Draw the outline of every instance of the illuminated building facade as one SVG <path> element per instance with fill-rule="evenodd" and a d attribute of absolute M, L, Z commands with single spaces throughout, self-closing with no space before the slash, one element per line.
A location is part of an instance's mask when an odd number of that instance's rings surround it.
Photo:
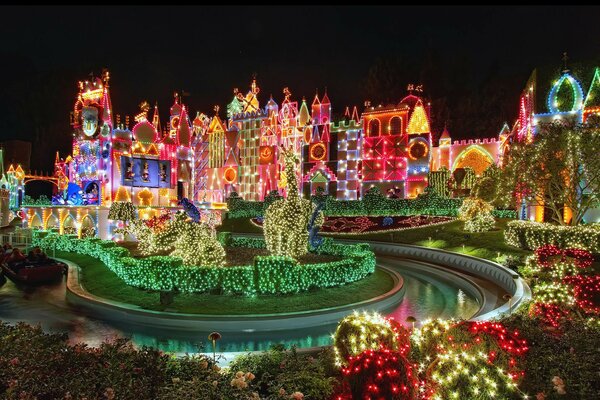
<path fill-rule="evenodd" d="M 101 77 L 80 83 L 71 121 L 73 129 L 73 152 L 64 160 L 57 156 L 53 181 L 58 189 L 51 206 L 43 209 L 27 208 L 32 225 L 45 228 L 56 226 L 61 232 L 72 223 L 76 231 L 94 226 L 102 237 L 110 236 L 105 214 L 113 201 L 131 201 L 142 210 L 142 218 L 151 216 L 160 208 L 177 206 L 179 199 L 190 198 L 199 206 L 219 205 L 234 191 L 247 200 L 261 201 L 273 190 L 285 196 L 289 178 L 283 172 L 282 149 L 293 149 L 300 163 L 297 179 L 304 197 L 321 190 L 341 200 L 358 200 L 373 186 L 390 197 L 413 198 L 424 192 L 430 171 L 471 167 L 478 175 L 492 163 L 498 164 L 509 133 L 506 126 L 497 138 L 453 142 L 445 129 L 438 143 L 434 143 L 431 128 L 429 104 L 420 94 L 420 88 L 409 87 L 409 94 L 397 104 L 373 106 L 367 105 L 361 115 L 356 107 L 346 108 L 343 118 L 334 120 L 331 101 L 326 90 L 321 97 L 317 92 L 311 103 L 295 101 L 289 89 L 285 87 L 280 105 L 271 97 L 262 107 L 259 100 L 260 88 L 254 78 L 246 95 L 234 88 L 233 98 L 226 108 L 227 119 L 221 119 L 217 105 L 212 117 L 198 112 L 192 121 L 189 111 L 177 94 L 169 111 L 169 118 L 162 128 L 157 104 L 152 111 L 147 101 L 142 103 L 130 129 L 129 116 L 123 124 L 119 116 L 113 114 L 109 86 L 109 75 L 106 70 Z M 22 187 L 24 177 L 14 185 Z"/>
<path fill-rule="evenodd" d="M 584 123 L 592 116 L 600 116 L 600 67 L 595 67 L 586 91 L 582 82 L 566 65 L 567 58 L 565 53 L 563 60 L 564 65 L 560 73 L 534 70 L 528 80 L 519 100 L 519 115 L 510 135 L 514 141 L 529 143 L 533 141 L 540 125 L 557 121 L 563 121 L 577 124 Z M 527 205 L 525 212 L 526 218 L 540 222 L 544 221 L 544 207 L 540 205 Z M 600 221 L 600 210 L 595 208 L 589 210 L 583 218 L 587 221 Z M 568 221 L 571 217 L 571 210 L 565 206 L 564 220 Z M 587 75 L 590 71 L 580 71 Z"/>

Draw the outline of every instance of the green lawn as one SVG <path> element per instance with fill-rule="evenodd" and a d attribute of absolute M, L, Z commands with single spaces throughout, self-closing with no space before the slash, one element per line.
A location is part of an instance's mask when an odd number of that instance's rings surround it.
<path fill-rule="evenodd" d="M 502 261 L 509 255 L 522 257 L 531 254 L 532 252 L 506 245 L 503 232 L 510 219 L 498 219 L 494 231 L 479 233 L 468 233 L 463 230 L 464 223 L 460 221 L 453 221 L 445 224 L 409 229 L 386 233 L 376 233 L 356 235 L 336 235 L 335 238 L 344 238 L 358 240 L 362 240 L 366 242 L 377 241 L 412 244 L 428 247 L 433 247 L 470 255 L 494 261 Z M 262 229 L 251 223 L 249 219 L 227 219 L 219 229 L 221 231 L 227 231 L 239 233 L 262 233 Z"/>
<path fill-rule="evenodd" d="M 391 290 L 393 286 L 393 279 L 385 272 L 378 270 L 370 276 L 358 282 L 339 287 L 283 296 L 260 296 L 253 298 L 229 295 L 193 294 L 179 294 L 175 296 L 173 303 L 166 307 L 160 304 L 158 292 L 149 291 L 135 288 L 127 285 L 104 265 L 101 261 L 89 256 L 66 252 L 56 252 L 56 257 L 67 259 L 80 265 L 82 270 L 81 280 L 85 289 L 99 297 L 136 305 L 149 310 L 218 315 L 223 314 L 240 315 L 294 312 L 319 309 L 349 304 L 372 298 Z"/>

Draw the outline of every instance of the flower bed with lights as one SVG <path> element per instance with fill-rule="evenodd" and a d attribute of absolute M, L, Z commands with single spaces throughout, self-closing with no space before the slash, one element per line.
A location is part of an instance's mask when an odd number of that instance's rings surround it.
<path fill-rule="evenodd" d="M 505 239 L 507 244 L 524 249 L 533 250 L 545 245 L 550 244 L 563 248 L 573 247 L 585 249 L 594 252 L 600 252 L 600 225 L 580 226 L 560 226 L 547 223 L 542 223 L 527 221 L 510 221 L 505 232 Z"/>
<path fill-rule="evenodd" d="M 330 216 L 326 217 L 323 224 L 320 229 L 320 233 L 335 234 L 357 234 L 395 231 L 446 223 L 455 219 L 441 216 L 429 216 L 417 215 L 419 216 L 371 217 L 366 216 L 348 217 L 340 217 Z M 250 221 L 258 226 L 262 226 L 264 221 L 260 218 L 254 218 Z"/>
<path fill-rule="evenodd" d="M 357 281 L 375 271 L 375 257 L 366 244 L 347 245 L 326 241 L 319 249 L 319 254 L 327 254 L 342 257 L 341 261 L 300 265 L 293 258 L 282 256 L 257 256 L 252 265 L 225 267 L 184 265 L 182 258 L 170 256 L 150 256 L 142 258 L 134 258 L 128 249 L 118 246 L 115 242 L 96 239 L 78 239 L 71 235 L 60 235 L 44 232 L 34 232 L 33 243 L 48 251 L 53 249 L 89 255 L 100 260 L 112 271 L 129 285 L 144 289 L 166 291 L 178 291 L 184 293 L 217 291 L 244 295 L 296 293 L 314 288 L 324 288 L 338 286 Z M 220 240 L 227 240 L 226 246 L 262 248 L 266 247 L 264 239 L 252 238 L 233 238 L 227 235 L 222 235 Z"/>
<path fill-rule="evenodd" d="M 517 386 L 523 377 L 522 360 L 529 349 L 527 341 L 523 339 L 517 330 L 512 330 L 498 322 L 446 321 L 441 320 L 425 321 L 420 329 L 414 329 L 410 332 L 392 319 L 366 314 L 354 314 L 341 322 L 334 336 L 337 365 L 341 367 L 342 383 L 335 399 L 342 400 L 356 398 L 413 399 L 478 399 L 513 398 L 524 395 Z"/>
<path fill-rule="evenodd" d="M 573 248 L 561 249 L 553 245 L 546 245 L 537 249 L 534 254 L 527 259 L 525 266 L 520 269 L 521 273 L 532 280 L 533 302 L 530 307 L 530 315 L 553 329 L 559 329 L 566 320 L 577 320 L 588 325 L 600 325 L 600 275 L 595 274 L 591 266 L 593 262 L 593 256 L 589 251 Z"/>

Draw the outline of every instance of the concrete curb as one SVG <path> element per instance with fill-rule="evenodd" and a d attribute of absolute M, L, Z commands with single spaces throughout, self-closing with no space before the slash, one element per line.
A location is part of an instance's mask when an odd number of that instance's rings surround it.
<path fill-rule="evenodd" d="M 374 298 L 351 304 L 323 309 L 288 313 L 244 315 L 218 315 L 177 313 L 148 310 L 132 305 L 102 298 L 88 292 L 82 285 L 79 279 L 80 267 L 71 261 L 60 259 L 69 266 L 66 296 L 69 303 L 85 309 L 94 317 L 108 320 L 127 321 L 147 326 L 194 331 L 214 330 L 224 332 L 290 330 L 325 325 L 337 322 L 354 310 L 363 310 L 384 312 L 401 302 L 405 291 L 401 275 L 393 270 L 385 267 L 377 266 L 392 276 L 394 280 L 394 287 L 386 293 Z"/>

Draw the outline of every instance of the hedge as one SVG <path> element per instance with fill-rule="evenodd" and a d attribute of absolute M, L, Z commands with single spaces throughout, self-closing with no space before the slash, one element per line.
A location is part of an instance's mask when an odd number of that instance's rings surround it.
<path fill-rule="evenodd" d="M 504 233 L 506 243 L 512 246 L 530 250 L 534 250 L 544 245 L 550 244 L 555 245 L 560 248 L 570 248 L 572 247 L 585 249 L 595 253 L 600 252 L 600 225 L 582 226 L 563 226 L 527 221 L 510 221 Z"/>
<path fill-rule="evenodd" d="M 343 256 L 344 260 L 331 262 L 306 265 L 299 265 L 294 259 L 272 256 L 256 257 L 252 265 L 219 268 L 208 266 L 185 266 L 180 258 L 167 256 L 154 256 L 142 258 L 133 258 L 128 249 L 118 246 L 113 242 L 97 239 L 78 239 L 72 235 L 59 235 L 53 233 L 34 231 L 32 243 L 47 251 L 54 249 L 88 255 L 100 260 L 127 284 L 144 289 L 166 291 L 176 291 L 187 293 L 215 291 L 231 294 L 255 295 L 260 294 L 279 294 L 300 292 L 315 288 L 323 288 L 337 286 L 357 281 L 375 271 L 375 256 L 367 244 L 350 245 L 335 243 L 330 239 L 326 240 L 318 253 Z M 228 241 L 232 247 L 266 248 L 264 238 L 241 238 L 223 234 L 219 239 Z"/>
<path fill-rule="evenodd" d="M 327 216 L 405 216 L 420 215 L 443 216 L 458 216 L 458 210 L 462 204 L 463 198 L 444 198 L 433 192 L 424 193 L 415 199 L 391 199 L 384 196 L 379 192 L 372 193 L 368 192 L 362 200 L 337 200 L 330 196 L 320 195 L 312 196 L 312 199 L 318 202 L 326 202 L 322 212 Z M 228 200 L 228 210 L 227 217 L 232 219 L 241 218 L 254 218 L 263 216 L 269 202 L 246 201 L 238 197 Z M 498 218 L 517 218 L 516 210 L 494 210 L 493 215 Z"/>

